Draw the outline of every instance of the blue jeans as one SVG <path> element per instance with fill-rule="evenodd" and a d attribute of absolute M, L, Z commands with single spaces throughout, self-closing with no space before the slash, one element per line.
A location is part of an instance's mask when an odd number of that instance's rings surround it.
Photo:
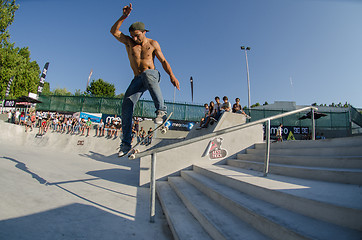
<path fill-rule="evenodd" d="M 160 80 L 160 73 L 156 70 L 149 69 L 134 78 L 130 84 L 125 94 L 122 105 L 122 127 L 123 135 L 122 144 L 130 147 L 132 139 L 132 124 L 133 112 L 136 104 L 145 91 L 149 91 L 154 103 L 156 110 L 166 111 L 166 105 L 165 105 L 159 84 Z"/>

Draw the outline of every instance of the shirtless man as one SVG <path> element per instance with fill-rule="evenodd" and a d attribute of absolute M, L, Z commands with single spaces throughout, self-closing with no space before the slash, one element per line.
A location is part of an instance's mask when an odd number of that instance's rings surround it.
<path fill-rule="evenodd" d="M 149 31 L 145 29 L 145 25 L 141 22 L 134 22 L 129 28 L 130 36 L 124 35 L 119 29 L 132 10 L 132 4 L 123 8 L 123 15 L 115 22 L 110 31 L 113 36 L 119 41 L 125 45 L 131 67 L 134 73 L 134 77 L 127 90 L 124 97 L 122 107 L 122 125 L 123 137 L 119 153 L 120 157 L 125 155 L 131 148 L 132 135 L 132 120 L 134 108 L 139 99 L 146 90 L 148 89 L 155 105 L 157 116 L 154 123 L 161 124 L 166 115 L 166 109 L 159 84 L 160 80 L 160 73 L 155 69 L 154 60 L 155 55 L 161 63 L 163 68 L 170 77 L 171 82 L 179 91 L 179 82 L 174 75 L 169 64 L 166 60 L 157 41 L 148 38 L 144 35 Z"/>

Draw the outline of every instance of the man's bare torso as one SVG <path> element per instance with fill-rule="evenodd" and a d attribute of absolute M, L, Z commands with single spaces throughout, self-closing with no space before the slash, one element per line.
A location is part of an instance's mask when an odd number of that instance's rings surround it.
<path fill-rule="evenodd" d="M 154 61 L 155 53 L 154 40 L 146 38 L 148 39 L 145 42 L 141 44 L 137 44 L 130 38 L 126 47 L 130 64 L 135 76 L 137 76 L 146 70 L 151 69 L 155 69 Z"/>

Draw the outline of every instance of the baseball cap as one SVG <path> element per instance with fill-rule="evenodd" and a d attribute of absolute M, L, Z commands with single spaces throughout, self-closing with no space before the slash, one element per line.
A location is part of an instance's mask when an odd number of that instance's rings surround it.
<path fill-rule="evenodd" d="M 129 28 L 129 32 L 131 32 L 137 30 L 149 32 L 150 31 L 145 29 L 145 24 L 142 22 L 136 22 L 132 24 Z"/>

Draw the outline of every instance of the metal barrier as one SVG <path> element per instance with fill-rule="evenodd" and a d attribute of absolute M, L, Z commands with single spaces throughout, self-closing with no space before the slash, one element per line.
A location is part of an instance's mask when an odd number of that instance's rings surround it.
<path fill-rule="evenodd" d="M 231 127 L 208 134 L 198 137 L 176 143 L 153 149 L 140 153 L 136 154 L 136 158 L 144 157 L 151 155 L 151 165 L 150 188 L 150 222 L 154 222 L 155 212 L 155 205 L 156 183 L 155 175 L 156 169 L 156 161 L 157 153 L 197 142 L 217 136 L 235 131 L 253 126 L 259 124 L 266 123 L 266 149 L 264 167 L 264 177 L 266 177 L 268 173 L 269 169 L 270 142 L 270 121 L 273 120 L 291 115 L 301 112 L 311 110 L 312 130 L 312 140 L 315 140 L 315 126 L 314 111 L 319 109 L 318 108 L 311 106 L 280 114 L 266 118 L 244 124 Z"/>

